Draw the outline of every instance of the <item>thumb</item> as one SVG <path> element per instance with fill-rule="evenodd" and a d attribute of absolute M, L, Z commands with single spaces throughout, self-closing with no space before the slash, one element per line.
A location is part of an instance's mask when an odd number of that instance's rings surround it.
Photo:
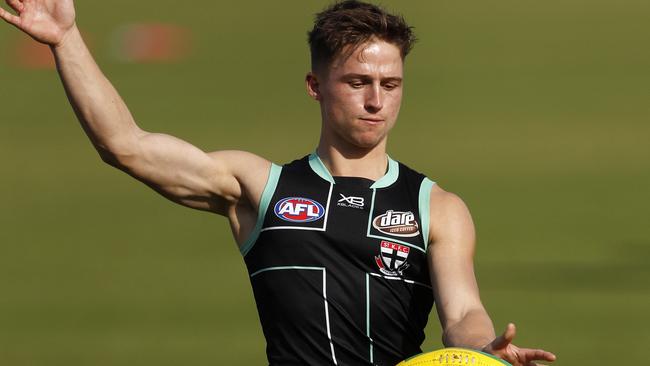
<path fill-rule="evenodd" d="M 509 323 L 506 328 L 503 334 L 495 339 L 490 345 L 493 350 L 503 349 L 507 347 L 513 340 L 516 334 L 516 328 L 513 323 Z"/>

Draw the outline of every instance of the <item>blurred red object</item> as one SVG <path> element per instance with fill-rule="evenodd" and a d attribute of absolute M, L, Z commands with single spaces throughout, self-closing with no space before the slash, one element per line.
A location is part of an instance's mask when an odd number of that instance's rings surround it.
<path fill-rule="evenodd" d="M 165 62 L 177 62 L 187 57 L 191 49 L 191 35 L 188 29 L 175 25 L 151 23 L 138 23 L 120 26 L 114 31 L 111 37 L 111 46 L 112 56 L 119 61 L 124 62 L 144 63 Z M 55 69 L 54 59 L 48 46 L 39 43 L 24 34 L 19 34 L 12 43 L 11 62 L 17 66 L 32 69 Z M 90 49 L 91 43 L 88 36 L 84 33 L 84 38 Z"/>
<path fill-rule="evenodd" d="M 152 62 L 176 62 L 181 60 L 189 54 L 191 47 L 191 39 L 189 30 L 176 25 L 149 23 L 137 23 L 121 26 L 113 33 L 112 42 L 113 55 L 120 61 L 145 63 Z"/>
<path fill-rule="evenodd" d="M 12 62 L 18 66 L 31 69 L 53 69 L 55 65 L 54 59 L 48 46 L 40 43 L 34 40 L 30 37 L 20 33 L 15 39 L 13 43 L 13 48 L 14 52 L 10 53 L 13 57 Z"/>
<path fill-rule="evenodd" d="M 11 63 L 19 67 L 30 69 L 55 69 L 55 62 L 49 46 L 40 43 L 25 34 L 19 33 L 11 42 L 13 52 L 10 51 Z M 92 38 L 83 32 L 83 37 L 88 47 L 92 49 Z"/>

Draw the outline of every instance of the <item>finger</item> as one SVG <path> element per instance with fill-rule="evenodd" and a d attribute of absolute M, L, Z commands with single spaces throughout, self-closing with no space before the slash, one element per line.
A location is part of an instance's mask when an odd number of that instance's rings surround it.
<path fill-rule="evenodd" d="M 22 2 L 19 0 L 6 0 L 6 3 L 19 14 L 24 10 L 24 6 Z"/>
<path fill-rule="evenodd" d="M 509 323 L 506 328 L 506 329 L 502 335 L 498 337 L 493 341 L 491 345 L 493 349 L 502 349 L 512 342 L 516 334 L 516 328 L 513 323 Z"/>
<path fill-rule="evenodd" d="M 8 23 L 13 24 L 11 25 L 18 26 L 20 23 L 20 17 L 14 15 L 10 13 L 4 9 L 0 7 L 0 18 L 1 18 Z"/>
<path fill-rule="evenodd" d="M 526 355 L 527 359 L 533 360 L 537 360 L 550 361 L 552 362 L 556 360 L 556 356 L 553 353 L 545 351 L 540 349 L 535 349 L 537 350 L 531 350 L 530 354 Z"/>
<path fill-rule="evenodd" d="M 541 349 L 530 349 L 520 348 L 519 352 L 523 359 L 531 361 L 536 360 L 551 361 L 551 362 L 556 360 L 556 356 L 552 353 Z"/>

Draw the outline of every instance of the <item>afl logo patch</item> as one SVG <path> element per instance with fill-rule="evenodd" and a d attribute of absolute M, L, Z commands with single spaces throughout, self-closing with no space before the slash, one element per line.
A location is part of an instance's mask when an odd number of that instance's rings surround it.
<path fill-rule="evenodd" d="M 415 219 L 415 215 L 411 212 L 404 212 L 389 210 L 387 212 L 374 218 L 372 223 L 374 228 L 385 234 L 401 237 L 412 237 L 416 236 L 420 233 L 418 224 Z"/>
<path fill-rule="evenodd" d="M 310 222 L 315 221 L 323 217 L 325 213 L 324 207 L 319 203 L 311 199 L 299 197 L 288 197 L 290 198 L 285 198 L 277 202 L 274 207 L 274 212 L 276 216 L 286 221 L 293 222 Z"/>

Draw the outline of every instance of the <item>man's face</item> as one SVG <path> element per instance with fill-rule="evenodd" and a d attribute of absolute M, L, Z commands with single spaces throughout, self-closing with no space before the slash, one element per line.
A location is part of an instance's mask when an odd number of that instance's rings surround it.
<path fill-rule="evenodd" d="M 385 141 L 388 133 L 395 123 L 400 109 L 402 95 L 403 63 L 399 49 L 395 45 L 379 40 L 374 40 L 358 47 L 349 57 L 339 56 L 335 58 L 327 70 L 308 77 L 308 87 L 311 95 L 320 102 L 323 122 L 322 138 L 329 139 L 325 142 L 332 144 L 344 143 L 353 148 L 372 148 Z"/>

